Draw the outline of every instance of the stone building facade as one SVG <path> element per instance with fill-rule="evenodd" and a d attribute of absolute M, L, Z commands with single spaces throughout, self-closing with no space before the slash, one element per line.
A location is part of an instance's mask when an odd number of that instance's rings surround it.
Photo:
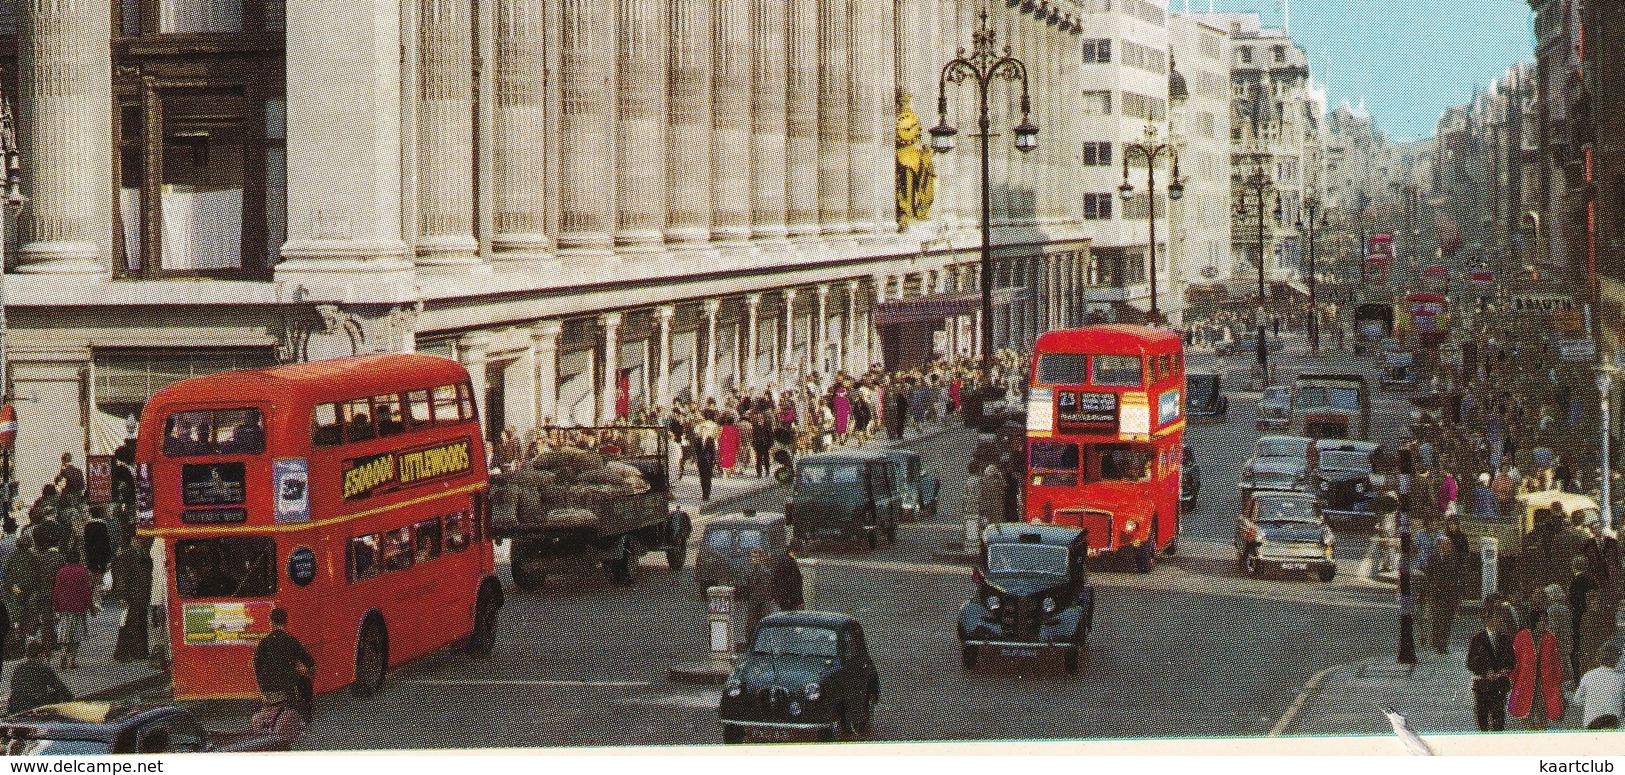
<path fill-rule="evenodd" d="M 895 174 L 900 95 L 929 127 L 942 63 L 970 40 L 981 4 L 963 0 L 617 0 L 398 0 L 375 3 L 300 0 L 67 0 L 22 4 L 4 38 L 6 92 L 16 96 L 25 204 L 14 219 L 6 280 L 9 376 L 21 423 L 17 477 L 26 489 L 50 478 L 60 452 L 107 452 L 149 395 L 178 378 L 225 369 L 377 351 L 429 351 L 468 365 L 490 431 L 545 423 L 586 424 L 614 418 L 620 393 L 633 408 L 787 385 L 814 371 L 862 371 L 882 359 L 974 354 L 977 311 L 959 303 L 977 285 L 978 161 L 973 144 L 935 159 L 936 201 L 928 217 L 898 226 Z M 1018 91 L 996 83 L 992 159 L 998 346 L 1021 346 L 1044 328 L 1081 322 L 1092 263 L 1073 167 L 1081 130 L 1074 88 L 1088 4 L 1033 2 L 993 7 L 992 28 L 1028 66 L 1040 148 L 1025 156 L 1010 146 Z M 975 126 L 973 90 L 949 86 L 949 121 Z M 905 331 L 926 350 L 887 348 L 886 337 Z"/>

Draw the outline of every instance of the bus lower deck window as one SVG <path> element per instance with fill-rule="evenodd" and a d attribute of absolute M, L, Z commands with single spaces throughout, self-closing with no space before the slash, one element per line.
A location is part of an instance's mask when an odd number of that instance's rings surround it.
<path fill-rule="evenodd" d="M 459 513 L 444 517 L 444 548 L 446 552 L 457 552 L 467 548 L 470 543 L 472 535 L 472 520 L 469 514 Z"/>
<path fill-rule="evenodd" d="M 178 540 L 175 547 L 176 568 L 175 575 L 177 587 L 182 598 L 189 599 L 212 598 L 256 598 L 275 594 L 277 577 L 274 539 L 250 536 Z"/>

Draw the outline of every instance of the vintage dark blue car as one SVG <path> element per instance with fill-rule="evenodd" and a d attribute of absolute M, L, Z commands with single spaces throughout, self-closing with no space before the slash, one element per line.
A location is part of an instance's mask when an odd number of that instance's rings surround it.
<path fill-rule="evenodd" d="M 0 749 L 7 755 L 60 755 L 79 756 L 144 753 L 285 751 L 290 750 L 290 741 L 277 736 L 247 732 L 221 732 L 205 730 L 190 711 L 173 705 L 137 705 L 80 701 L 48 705 L 8 716 L 0 721 Z"/>
<path fill-rule="evenodd" d="M 725 743 L 741 743 L 750 735 L 769 740 L 787 740 L 813 734 L 820 741 L 833 741 L 840 733 L 858 737 L 869 733 L 880 691 L 877 670 L 868 653 L 862 627 L 855 618 L 841 613 L 804 611 L 774 613 L 762 619 L 756 627 L 749 652 L 726 681 L 718 708 Z"/>
<path fill-rule="evenodd" d="M 793 491 L 783 510 L 792 529 L 792 540 L 797 543 L 820 539 L 863 540 L 873 549 L 882 535 L 889 541 L 895 541 L 898 521 L 904 504 L 902 467 L 885 454 L 872 451 L 842 451 L 807 456 L 797 460 Z"/>
<path fill-rule="evenodd" d="M 976 571 L 977 595 L 962 606 L 958 628 L 964 669 L 975 669 L 981 649 L 992 649 L 1004 657 L 1039 657 L 1043 652 L 1061 651 L 1068 674 L 1078 672 L 1080 656 L 1094 617 L 1094 591 L 1088 582 L 1085 561 L 1088 549 L 1086 531 L 1060 526 L 1033 524 L 1002 523 L 990 525 L 983 534 L 981 557 Z"/>
<path fill-rule="evenodd" d="M 895 448 L 880 451 L 899 466 L 901 477 L 899 491 L 903 499 L 901 517 L 903 521 L 933 520 L 937 514 L 938 496 L 940 489 L 940 482 L 937 477 L 924 471 L 923 460 L 919 453 L 908 449 Z"/>

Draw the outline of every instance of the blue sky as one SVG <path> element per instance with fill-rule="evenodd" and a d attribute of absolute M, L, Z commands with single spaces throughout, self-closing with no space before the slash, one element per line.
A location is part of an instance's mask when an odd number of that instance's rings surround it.
<path fill-rule="evenodd" d="M 1529 6 L 1526 0 L 1212 0 L 1212 10 L 1224 12 L 1259 12 L 1267 26 L 1281 26 L 1284 2 L 1290 2 L 1290 34 L 1309 54 L 1315 81 L 1329 87 L 1328 108 L 1345 100 L 1357 106 L 1362 98 L 1378 127 L 1393 141 L 1430 137 L 1442 110 L 1450 105 L 1467 102 L 1476 86 L 1485 89 L 1513 63 L 1534 60 Z M 1188 0 L 1191 12 L 1207 12 L 1210 0 Z M 1170 10 L 1185 10 L 1187 0 L 1167 0 Z"/>

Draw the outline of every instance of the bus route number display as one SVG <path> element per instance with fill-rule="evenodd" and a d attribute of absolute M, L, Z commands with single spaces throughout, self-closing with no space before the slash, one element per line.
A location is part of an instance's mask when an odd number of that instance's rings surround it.
<path fill-rule="evenodd" d="M 1117 424 L 1118 397 L 1116 393 L 1077 391 L 1060 391 L 1057 397 L 1057 414 L 1059 422 L 1070 425 L 1079 425 L 1113 427 Z"/>

